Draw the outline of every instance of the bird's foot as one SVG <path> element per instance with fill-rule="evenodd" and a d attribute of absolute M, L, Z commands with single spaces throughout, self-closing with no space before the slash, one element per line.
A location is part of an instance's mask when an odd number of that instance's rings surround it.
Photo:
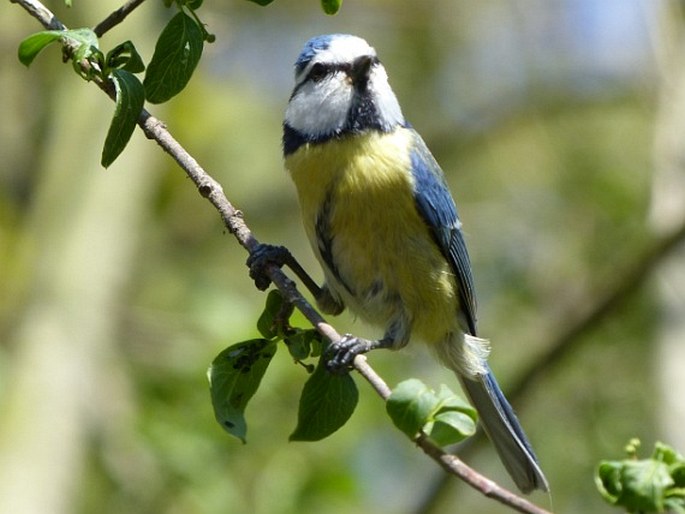
<path fill-rule="evenodd" d="M 280 268 L 293 259 L 287 247 L 260 243 L 250 254 L 246 263 L 249 268 L 249 275 L 254 281 L 257 288 L 263 291 L 267 289 L 271 283 L 271 281 L 266 272 L 267 265 L 274 264 Z"/>
<path fill-rule="evenodd" d="M 378 348 L 387 348 L 392 346 L 392 340 L 388 339 L 374 340 L 368 340 L 356 337 L 350 334 L 345 334 L 340 340 L 333 343 L 326 349 L 326 367 L 330 372 L 340 374 L 348 372 L 351 367 L 356 356 Z"/>

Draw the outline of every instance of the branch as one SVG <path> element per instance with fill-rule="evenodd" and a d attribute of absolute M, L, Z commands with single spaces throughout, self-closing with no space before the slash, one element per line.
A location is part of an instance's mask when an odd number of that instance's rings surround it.
<path fill-rule="evenodd" d="M 36 19 L 48 30 L 66 30 L 66 27 L 55 17 L 53 13 L 44 6 L 41 2 L 33 0 L 10 0 L 10 3 L 17 3 L 27 11 L 30 15 Z"/>
<path fill-rule="evenodd" d="M 553 365 L 561 361 L 580 340 L 582 336 L 620 308 L 637 292 L 642 288 L 655 269 L 677 248 L 685 241 L 685 219 L 680 226 L 668 235 L 659 237 L 647 248 L 636 262 L 616 280 L 595 291 L 608 291 L 602 296 L 598 293 L 592 296 L 600 296 L 599 300 L 586 312 L 577 316 L 576 320 L 555 332 L 559 334 L 556 338 L 543 346 L 548 349 L 525 371 L 520 375 L 520 379 L 514 383 L 510 389 L 510 397 L 514 398 L 524 396 L 531 385 L 545 373 L 549 372 Z"/>
<path fill-rule="evenodd" d="M 120 23 L 136 8 L 146 0 L 129 0 L 128 2 L 118 9 L 113 12 L 101 22 L 93 28 L 94 33 L 96 34 L 98 38 L 102 37 L 105 33 L 115 26 Z M 11 0 L 16 2 L 18 0 Z"/>
<path fill-rule="evenodd" d="M 226 196 L 221 185 L 202 168 L 199 164 L 178 142 L 167 129 L 164 123 L 143 109 L 137 123 L 148 138 L 153 140 L 174 159 L 196 186 L 200 194 L 212 204 L 220 215 L 225 226 L 248 252 L 253 252 L 259 243 L 245 223 L 241 212 L 232 205 Z M 538 507 L 473 470 L 457 457 L 446 453 L 421 433 L 414 441 L 422 450 L 448 472 L 455 475 L 486 496 L 494 499 L 519 512 L 533 514 L 551 514 L 545 510 Z M 342 337 L 321 316 L 298 291 L 294 282 L 285 275 L 279 267 L 272 264 L 266 267 L 266 273 L 288 302 L 292 303 L 322 335 L 331 341 L 337 341 Z M 384 401 L 392 394 L 390 388 L 368 363 L 364 355 L 358 355 L 352 365 L 372 387 Z M 39 21 L 44 27 L 62 30 L 67 29 L 52 13 L 36 0 L 9 0 L 20 5 Z M 95 27 L 100 35 L 118 23 L 144 0 L 132 0 Z M 106 83 L 97 84 L 108 96 L 112 97 L 112 88 Z"/>

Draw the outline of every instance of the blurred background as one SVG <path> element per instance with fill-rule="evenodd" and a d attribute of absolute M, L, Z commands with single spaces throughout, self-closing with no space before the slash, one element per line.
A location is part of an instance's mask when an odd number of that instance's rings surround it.
<path fill-rule="evenodd" d="M 281 120 L 292 86 L 292 64 L 309 36 L 346 31 L 366 38 L 377 49 L 407 117 L 427 141 L 447 175 L 465 226 L 478 291 L 481 332 L 493 341 L 492 367 L 515 405 L 551 483 L 554 510 L 561 513 L 615 512 L 596 494 L 592 473 L 601 458 L 621 458 L 629 437 L 641 437 L 646 454 L 659 439 L 685 451 L 685 288 L 683 252 L 654 245 L 685 222 L 685 28 L 681 2 L 666 0 L 375 1 L 346 0 L 338 17 L 324 16 L 317 1 L 277 1 L 266 9 L 244 1 L 206 0 L 199 14 L 215 37 L 188 88 L 169 104 L 149 108 L 224 188 L 260 241 L 287 245 L 317 280 L 321 278 L 300 225 L 294 189 L 281 166 Z M 27 71 L 16 59 L 18 42 L 41 27 L 17 5 L 4 3 L 0 20 L 0 411 L 0 513 L 320 513 L 502 513 L 510 511 L 449 479 L 390 423 L 380 399 L 359 379 L 360 405 L 347 426 L 319 443 L 289 443 L 305 371 L 280 350 L 247 410 L 248 444 L 231 439 L 213 419 L 205 373 L 212 358 L 228 345 L 257 336 L 255 324 L 265 298 L 248 279 L 244 252 L 224 229 L 217 214 L 170 159 L 138 131 L 122 156 L 107 171 L 99 167 L 100 153 L 114 105 L 96 88 L 83 82 L 61 61 L 58 47 L 46 49 Z M 457 382 L 417 344 L 400 353 L 374 353 L 369 360 L 391 385 L 416 376 L 434 387 Z M 100 41 L 105 51 L 129 38 L 149 62 L 157 35 L 174 12 L 150 0 Z M 75 0 L 71 10 L 56 0 L 45 2 L 68 27 L 93 26 L 123 2 Z M 506 486 L 513 487 L 488 443 L 464 457 L 477 469 Z M 345 315 L 333 321 L 339 330 L 373 337 L 377 332 Z M 579 325 L 612 291 L 619 291 L 591 323 Z M 532 500 L 550 509 L 549 497 L 537 493 Z M 524 388 L 512 391 L 533 370 Z M 648 265 L 631 272 L 649 254 Z"/>

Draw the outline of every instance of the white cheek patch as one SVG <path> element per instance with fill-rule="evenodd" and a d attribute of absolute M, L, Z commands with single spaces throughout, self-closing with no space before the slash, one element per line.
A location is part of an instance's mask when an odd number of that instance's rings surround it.
<path fill-rule="evenodd" d="M 295 95 L 290 101 L 285 114 L 285 120 L 291 127 L 301 133 L 314 137 L 328 135 L 340 130 L 344 127 L 353 96 L 353 88 L 344 72 L 339 72 L 317 83 L 309 81 L 300 86 Z"/>
<path fill-rule="evenodd" d="M 392 126 L 404 123 L 404 118 L 398 101 L 388 82 L 388 78 L 385 69 L 382 65 L 376 65 L 373 70 L 370 78 L 369 85 L 381 124 L 385 126 Z"/>
<path fill-rule="evenodd" d="M 377 122 L 372 125 L 387 131 L 405 122 L 398 102 L 389 85 L 387 74 L 383 66 L 376 61 L 372 66 L 366 92 L 360 93 L 355 90 L 350 77 L 342 68 L 351 69 L 357 59 L 363 56 L 375 58 L 377 53 L 365 40 L 354 36 L 339 36 L 331 40 L 327 48 L 318 50 L 308 63 L 296 75 L 296 85 L 285 114 L 285 121 L 291 128 L 312 139 L 334 135 L 345 129 L 352 106 L 360 100 L 355 98 L 355 94 L 364 94 L 372 103 Z M 319 62 L 333 69 L 338 65 L 338 71 L 333 72 L 318 82 L 309 77 L 311 70 Z"/>

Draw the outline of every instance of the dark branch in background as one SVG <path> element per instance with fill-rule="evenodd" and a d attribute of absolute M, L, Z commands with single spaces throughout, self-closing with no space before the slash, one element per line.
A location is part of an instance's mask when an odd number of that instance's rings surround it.
<path fill-rule="evenodd" d="M 105 33 L 115 26 L 120 23 L 136 8 L 146 0 L 129 0 L 128 2 L 118 9 L 113 12 L 101 22 L 93 28 L 94 33 L 96 34 L 98 38 L 102 37 Z"/>
<path fill-rule="evenodd" d="M 156 141 L 161 148 L 172 157 L 194 183 L 202 197 L 206 197 L 219 213 L 225 226 L 248 252 L 252 253 L 259 243 L 245 223 L 241 211 L 235 209 L 226 196 L 221 185 L 204 170 L 198 163 L 174 138 L 163 123 L 143 109 L 137 123 L 148 138 Z M 414 440 L 418 446 L 448 472 L 455 475 L 483 494 L 519 512 L 533 514 L 551 514 L 476 472 L 455 456 L 448 454 L 422 434 Z M 299 309 L 319 332 L 330 341 L 338 341 L 340 336 L 333 327 L 326 322 L 298 291 L 294 283 L 276 265 L 269 265 L 265 271 L 287 301 Z M 19 4 L 46 28 L 65 31 L 66 28 L 52 13 L 36 0 L 9 0 Z M 371 367 L 362 354 L 354 359 L 354 367 L 369 383 L 383 400 L 387 400 L 392 391 L 383 380 Z M 135 0 L 129 2 L 96 27 L 96 33 L 101 34 L 119 22 L 144 0 Z M 112 98 L 114 93 L 110 83 L 96 82 L 99 87 Z M 74 48 L 67 47 L 66 51 L 73 58 Z"/>
<path fill-rule="evenodd" d="M 597 291 L 608 291 L 602 296 L 595 294 L 600 297 L 592 307 L 574 321 L 558 331 L 559 335 L 543 347 L 547 350 L 540 356 L 530 366 L 510 388 L 510 394 L 513 398 L 525 396 L 531 385 L 565 357 L 574 345 L 580 342 L 583 336 L 615 312 L 643 287 L 654 270 L 677 248 L 685 241 L 685 219 L 676 230 L 653 241 L 636 262 L 616 280 Z"/>

